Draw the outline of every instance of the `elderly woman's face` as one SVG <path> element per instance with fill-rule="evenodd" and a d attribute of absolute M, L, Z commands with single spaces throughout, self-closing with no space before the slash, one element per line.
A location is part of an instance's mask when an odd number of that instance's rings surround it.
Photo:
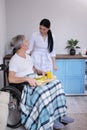
<path fill-rule="evenodd" d="M 25 51 L 29 49 L 29 43 L 28 39 L 26 39 L 23 41 L 23 45 L 22 43 L 21 48 L 25 50 Z"/>
<path fill-rule="evenodd" d="M 47 35 L 49 28 L 47 28 L 44 26 L 40 25 L 39 28 L 39 30 L 42 36 L 43 36 Z"/>

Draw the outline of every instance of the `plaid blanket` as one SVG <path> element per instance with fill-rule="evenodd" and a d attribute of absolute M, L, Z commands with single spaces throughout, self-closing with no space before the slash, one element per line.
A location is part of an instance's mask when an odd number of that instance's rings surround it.
<path fill-rule="evenodd" d="M 32 87 L 25 85 L 22 93 L 21 102 L 21 120 L 22 124 L 24 125 L 27 130 L 51 130 L 53 129 L 53 125 L 54 121 L 60 117 L 61 117 L 66 114 L 66 100 L 64 92 L 60 82 L 57 80 L 55 80 L 43 86 L 36 87 Z"/>

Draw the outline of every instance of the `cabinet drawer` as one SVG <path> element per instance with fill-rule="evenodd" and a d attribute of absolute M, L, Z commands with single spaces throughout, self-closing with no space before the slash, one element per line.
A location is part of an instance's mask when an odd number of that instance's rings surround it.
<path fill-rule="evenodd" d="M 66 94 L 80 94 L 84 93 L 85 85 L 85 60 L 83 59 L 57 59 L 56 62 L 58 69 L 58 71 L 55 71 L 53 72 L 55 76 L 56 74 L 57 79 L 61 81 L 63 87 Z"/>
<path fill-rule="evenodd" d="M 75 77 L 67 77 L 66 75 L 66 82 L 65 87 L 66 85 L 65 89 L 65 93 L 70 94 L 79 94 L 84 93 L 84 79 L 80 76 L 81 77 L 75 76 L 77 77 L 73 76 Z"/>
<path fill-rule="evenodd" d="M 74 76 L 78 76 L 86 74 L 85 73 L 85 64 L 84 60 L 66 60 L 66 75 Z"/>
<path fill-rule="evenodd" d="M 65 75 L 66 69 L 66 64 L 65 60 L 56 60 L 56 63 L 58 70 L 53 73 L 56 73 L 56 75 Z"/>

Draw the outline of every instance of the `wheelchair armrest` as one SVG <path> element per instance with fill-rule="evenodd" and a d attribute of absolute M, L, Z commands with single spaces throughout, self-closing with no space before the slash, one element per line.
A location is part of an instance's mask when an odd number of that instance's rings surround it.
<path fill-rule="evenodd" d="M 26 84 L 27 86 L 28 82 L 24 82 L 22 83 L 9 83 L 9 85 L 14 86 L 24 86 Z"/>
<path fill-rule="evenodd" d="M 28 85 L 28 82 L 25 82 L 21 83 L 9 83 L 9 85 L 14 87 L 18 89 L 18 90 L 22 92 L 24 85 Z"/>

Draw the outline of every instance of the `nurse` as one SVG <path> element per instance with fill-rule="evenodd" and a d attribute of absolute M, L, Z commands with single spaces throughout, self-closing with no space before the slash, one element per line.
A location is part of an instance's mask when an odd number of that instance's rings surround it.
<path fill-rule="evenodd" d="M 33 63 L 35 67 L 38 71 L 38 73 L 44 72 L 51 71 L 54 69 L 54 70 L 58 70 L 57 69 L 55 61 L 55 48 L 54 50 L 55 43 L 55 39 L 53 34 L 52 33 L 50 28 L 51 24 L 49 20 L 48 19 L 45 19 L 41 20 L 41 21 L 39 25 L 39 32 L 37 32 L 33 33 L 33 34 L 30 40 L 30 45 L 29 49 L 30 49 L 29 51 L 31 55 L 33 62 Z"/>

